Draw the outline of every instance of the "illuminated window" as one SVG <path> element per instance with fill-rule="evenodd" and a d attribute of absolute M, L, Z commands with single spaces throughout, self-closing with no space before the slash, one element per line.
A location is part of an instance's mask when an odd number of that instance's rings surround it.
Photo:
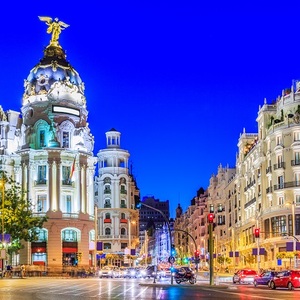
<path fill-rule="evenodd" d="M 44 165 L 40 166 L 38 166 L 38 177 L 37 184 L 46 184 L 46 166 Z"/>
<path fill-rule="evenodd" d="M 40 147 L 43 148 L 41 147 L 46 147 L 45 136 L 45 130 L 40 130 L 39 135 Z"/>
<path fill-rule="evenodd" d="M 47 196 L 45 195 L 38 195 L 37 202 L 37 212 L 41 213 L 42 212 L 46 212 L 47 210 Z"/>
<path fill-rule="evenodd" d="M 67 229 L 62 232 L 62 237 L 63 241 L 73 241 L 73 242 L 77 241 L 77 232 L 74 230 Z"/>
<path fill-rule="evenodd" d="M 66 131 L 64 131 L 62 135 L 62 147 L 65 148 L 69 148 L 70 146 L 70 133 Z"/>

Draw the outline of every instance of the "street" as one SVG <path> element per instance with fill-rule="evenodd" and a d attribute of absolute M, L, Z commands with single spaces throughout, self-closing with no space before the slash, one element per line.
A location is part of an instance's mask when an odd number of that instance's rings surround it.
<path fill-rule="evenodd" d="M 0 280 L 0 300 L 56 300 L 79 299 L 83 300 L 92 299 L 100 299 L 104 300 L 117 299 L 125 299 L 130 300 L 135 299 L 139 300 L 162 299 L 178 300 L 185 299 L 225 299 L 236 300 L 234 299 L 252 300 L 265 299 L 263 300 L 296 299 L 300 299 L 300 290 L 289 291 L 287 290 L 271 290 L 266 287 L 258 287 L 256 288 L 251 285 L 235 285 L 229 282 L 214 286 L 210 286 L 206 283 L 198 282 L 195 286 L 188 283 L 170 285 L 169 281 L 160 281 L 153 285 L 153 279 L 142 280 L 134 279 L 114 279 L 82 278 L 58 278 L 36 277 L 29 278 L 21 279 L 16 278 Z"/>

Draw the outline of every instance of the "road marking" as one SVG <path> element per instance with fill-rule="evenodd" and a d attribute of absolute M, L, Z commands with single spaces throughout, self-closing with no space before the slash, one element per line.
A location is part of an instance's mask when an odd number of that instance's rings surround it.
<path fill-rule="evenodd" d="M 118 298 L 120 296 L 124 294 L 128 291 L 134 288 L 134 286 L 132 286 L 130 287 L 122 292 L 123 293 L 120 293 L 113 298 Z"/>
<path fill-rule="evenodd" d="M 238 295 L 243 296 L 247 296 L 247 298 L 251 298 L 273 300 L 278 300 L 278 298 L 264 297 L 266 296 L 256 295 L 252 295 L 248 293 L 238 293 L 238 294 L 233 292 L 229 292 L 222 290 L 215 289 L 211 288 L 201 288 L 204 290 L 209 291 L 213 290 L 214 292 L 218 292 L 223 294 Z"/>
<path fill-rule="evenodd" d="M 140 299 L 140 297 L 139 296 L 145 292 L 148 288 L 149 287 L 145 287 L 139 294 L 135 296 L 136 299 Z"/>

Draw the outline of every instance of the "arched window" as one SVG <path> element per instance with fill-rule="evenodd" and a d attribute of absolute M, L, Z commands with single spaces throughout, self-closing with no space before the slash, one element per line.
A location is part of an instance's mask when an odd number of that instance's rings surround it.
<path fill-rule="evenodd" d="M 105 208 L 110 208 L 111 207 L 111 203 L 109 198 L 107 198 L 106 200 L 105 198 L 104 207 Z"/>
<path fill-rule="evenodd" d="M 105 235 L 111 235 L 111 229 L 110 228 L 106 228 L 105 231 Z"/>
<path fill-rule="evenodd" d="M 110 219 L 110 213 L 106 213 L 105 215 L 105 219 Z"/>
<path fill-rule="evenodd" d="M 126 235 L 126 229 L 125 228 L 121 228 L 121 235 Z"/>
<path fill-rule="evenodd" d="M 64 231 L 63 229 L 62 236 L 62 240 L 65 241 L 69 241 L 76 242 L 77 240 L 77 232 L 75 230 L 69 229 L 65 229 Z"/>
<path fill-rule="evenodd" d="M 121 219 L 125 219 L 126 217 L 125 213 L 121 213 Z"/>

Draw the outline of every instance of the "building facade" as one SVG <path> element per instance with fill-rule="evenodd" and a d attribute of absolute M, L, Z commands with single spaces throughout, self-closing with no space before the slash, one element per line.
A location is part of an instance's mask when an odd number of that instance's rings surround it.
<path fill-rule="evenodd" d="M 41 60 L 33 67 L 24 83 L 25 90 L 22 99 L 21 113 L 9 111 L 5 114 L 2 110 L 1 133 L 1 168 L 18 181 L 26 192 L 32 203 L 35 216 L 48 215 L 48 220 L 40 232 L 38 241 L 25 243 L 23 247 L 14 262 L 29 265 L 42 265 L 48 268 L 48 271 L 57 270 L 70 266 L 78 266 L 87 267 L 92 265 L 95 248 L 94 209 L 94 171 L 96 160 L 93 155 L 94 139 L 90 131 L 87 121 L 88 114 L 84 92 L 84 85 L 79 75 L 66 59 L 65 51 L 59 43 L 58 36 L 52 36 L 50 43 L 44 50 L 44 54 Z M 55 20 L 53 24 L 60 27 L 60 23 Z"/>
<path fill-rule="evenodd" d="M 110 131 L 106 132 L 106 148 L 99 151 L 97 155 L 98 159 L 98 176 L 95 181 L 96 190 L 97 220 L 96 230 L 97 234 L 97 240 L 98 262 L 102 257 L 103 263 L 108 263 L 108 257 L 118 265 L 129 264 L 127 258 L 130 256 L 135 256 L 139 243 L 139 211 L 135 209 L 135 200 L 139 195 L 139 190 L 135 180 L 130 171 L 129 160 L 130 155 L 128 151 L 121 148 L 121 133 L 112 128 Z"/>
<path fill-rule="evenodd" d="M 206 232 L 205 241 L 209 243 L 207 219 L 207 214 L 212 211 L 214 215 L 213 245 L 216 268 L 229 267 L 233 269 L 249 266 L 256 269 L 265 268 L 296 267 L 300 265 L 297 258 L 300 250 L 299 240 L 300 236 L 300 158 L 300 82 L 295 81 L 289 89 L 283 90 L 281 95 L 271 104 L 264 103 L 259 109 L 257 119 L 258 133 L 242 133 L 238 141 L 238 152 L 236 160 L 236 166 L 232 168 L 219 166 L 217 175 L 211 176 L 207 192 L 207 207 L 204 211 Z M 184 217 L 176 218 L 176 227 L 187 228 L 197 212 L 190 207 Z M 255 232 L 259 232 L 259 237 L 256 237 Z"/>

